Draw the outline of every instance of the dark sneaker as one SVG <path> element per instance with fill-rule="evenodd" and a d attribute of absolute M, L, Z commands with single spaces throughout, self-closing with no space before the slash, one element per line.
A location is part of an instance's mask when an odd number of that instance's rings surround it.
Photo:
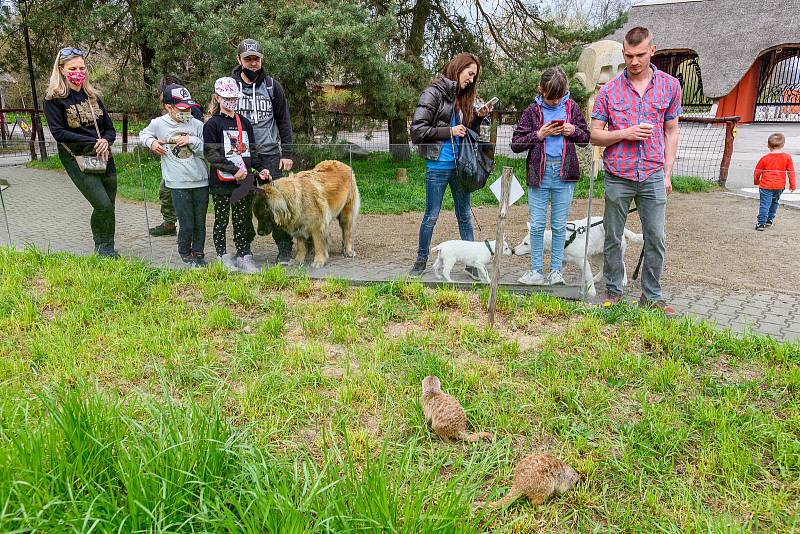
<path fill-rule="evenodd" d="M 471 278 L 477 281 L 481 281 L 481 276 L 480 278 L 479 272 L 477 268 L 473 266 L 467 266 L 465 269 L 466 274 Z"/>
<path fill-rule="evenodd" d="M 766 227 L 766 225 L 764 224 L 757 224 L 755 228 L 756 231 L 764 231 Z"/>
<path fill-rule="evenodd" d="M 641 295 L 638 304 L 642 307 L 648 307 L 654 309 L 660 310 L 666 317 L 672 317 L 676 315 L 675 309 L 667 304 L 664 300 L 651 301 L 646 299 L 644 295 Z"/>
<path fill-rule="evenodd" d="M 418 260 L 414 264 L 410 272 L 409 271 L 409 276 L 414 277 L 421 276 L 424 272 L 426 270 L 426 266 L 427 262 Z"/>
<path fill-rule="evenodd" d="M 174 224 L 162 223 L 157 226 L 150 229 L 149 230 L 150 235 L 155 237 L 168 236 L 176 236 L 176 225 Z"/>
<path fill-rule="evenodd" d="M 112 249 L 100 249 L 96 251 L 100 256 L 115 260 L 120 258 L 119 253 L 115 249 L 111 248 Z"/>
<path fill-rule="evenodd" d="M 767 220 L 765 224 L 765 227 L 768 228 L 773 226 L 773 220 Z"/>
<path fill-rule="evenodd" d="M 605 291 L 601 296 L 600 301 L 601 305 L 605 307 L 612 306 L 618 303 L 622 300 L 622 295 L 613 292 Z"/>
<path fill-rule="evenodd" d="M 181 260 L 185 263 L 190 265 L 194 263 L 195 259 L 194 255 L 190 252 L 189 254 L 181 256 Z"/>
<path fill-rule="evenodd" d="M 196 267 L 206 267 L 208 264 L 206 260 L 204 258 L 204 254 L 201 254 L 193 253 L 193 266 Z"/>
<path fill-rule="evenodd" d="M 291 252 L 292 252 L 291 247 L 285 248 L 287 247 L 280 247 L 278 252 L 277 261 L 278 264 L 285 266 L 290 264 L 293 258 Z"/>

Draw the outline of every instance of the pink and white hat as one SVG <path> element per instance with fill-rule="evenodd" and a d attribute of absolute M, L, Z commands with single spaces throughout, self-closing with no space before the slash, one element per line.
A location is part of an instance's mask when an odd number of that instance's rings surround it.
<path fill-rule="evenodd" d="M 236 98 L 241 98 L 242 94 L 236 81 L 230 77 L 224 77 L 216 80 L 214 88 L 216 94 L 223 98 L 229 99 Z"/>

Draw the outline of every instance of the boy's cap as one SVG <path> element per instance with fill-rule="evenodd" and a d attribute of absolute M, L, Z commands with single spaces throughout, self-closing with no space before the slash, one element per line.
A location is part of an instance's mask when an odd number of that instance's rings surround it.
<path fill-rule="evenodd" d="M 185 87 L 177 84 L 170 84 L 165 87 L 163 93 L 163 103 L 173 105 L 177 108 L 182 110 L 186 110 L 190 109 L 192 105 L 196 105 L 189 92 Z"/>
<path fill-rule="evenodd" d="M 214 88 L 216 94 L 223 98 L 241 98 L 242 94 L 236 81 L 230 77 L 224 77 L 216 80 Z"/>
<path fill-rule="evenodd" d="M 240 57 L 256 56 L 263 59 L 263 51 L 261 46 L 259 42 L 253 39 L 244 39 L 239 45 L 237 49 L 237 55 Z"/>

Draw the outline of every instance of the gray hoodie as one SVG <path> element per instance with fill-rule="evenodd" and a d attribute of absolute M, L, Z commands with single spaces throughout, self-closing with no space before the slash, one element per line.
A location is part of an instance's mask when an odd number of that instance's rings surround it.
<path fill-rule="evenodd" d="M 239 100 L 238 113 L 248 118 L 253 126 L 258 153 L 262 155 L 278 155 L 291 159 L 292 149 L 292 129 L 289 108 L 283 88 L 278 81 L 262 73 L 252 84 L 245 83 L 241 76 L 243 66 L 239 65 L 232 71 L 232 77 L 238 82 L 242 95 Z"/>
<path fill-rule="evenodd" d="M 161 165 L 162 175 L 168 188 L 175 189 L 183 189 L 203 187 L 208 186 L 208 167 L 203 158 L 203 123 L 194 118 L 186 123 L 180 123 L 172 119 L 170 115 L 166 114 L 151 121 L 148 126 L 139 133 L 139 139 L 142 145 L 149 149 L 157 139 L 167 151 L 167 155 L 161 156 Z M 170 141 L 173 137 L 180 134 L 189 134 L 189 144 L 180 148 Z"/>

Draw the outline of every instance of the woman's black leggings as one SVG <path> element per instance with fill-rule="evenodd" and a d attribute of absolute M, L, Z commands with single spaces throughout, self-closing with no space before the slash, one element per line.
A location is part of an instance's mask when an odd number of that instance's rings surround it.
<path fill-rule="evenodd" d="M 82 172 L 76 163 L 75 158 L 64 150 L 59 147 L 59 158 L 67 173 L 78 189 L 91 205 L 93 209 L 90 221 L 91 230 L 93 235 L 95 251 L 102 253 L 114 251 L 115 227 L 115 198 L 117 190 L 117 177 L 113 158 L 109 159 L 105 174 L 91 174 Z"/>

